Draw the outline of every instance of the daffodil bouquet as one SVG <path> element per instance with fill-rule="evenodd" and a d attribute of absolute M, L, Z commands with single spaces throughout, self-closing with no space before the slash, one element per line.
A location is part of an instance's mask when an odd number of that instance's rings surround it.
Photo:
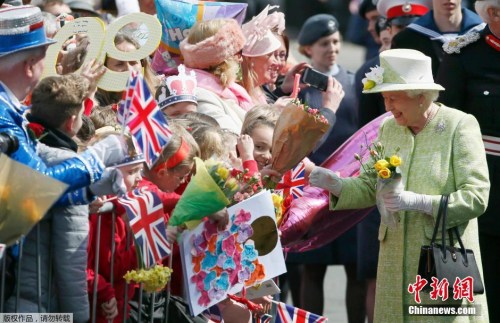
<path fill-rule="evenodd" d="M 399 167 L 402 163 L 402 158 L 396 154 L 400 151 L 399 146 L 396 150 L 395 153 L 389 156 L 385 156 L 385 149 L 381 142 L 373 143 L 368 146 L 370 154 L 372 166 L 369 168 L 363 163 L 359 154 L 355 154 L 355 159 L 360 161 L 361 165 L 366 173 L 376 172 L 379 178 L 384 179 L 388 179 L 394 177 L 399 171 Z"/>
<path fill-rule="evenodd" d="M 376 187 L 376 203 L 381 215 L 381 222 L 386 225 L 393 228 L 397 226 L 399 219 L 398 214 L 386 210 L 382 197 L 386 192 L 396 190 L 401 180 L 401 173 L 399 168 L 403 162 L 401 157 L 397 154 L 399 151 L 399 147 L 395 150 L 394 154 L 387 156 L 383 145 L 379 142 L 368 145 L 371 161 L 364 165 L 359 154 L 355 154 L 355 159 L 359 160 L 361 165 L 366 173 L 376 173 L 377 180 Z M 371 164 L 371 166 L 367 166 L 367 164 Z"/>
<path fill-rule="evenodd" d="M 205 217 L 223 209 L 230 204 L 234 196 L 239 190 L 239 184 L 237 180 L 230 176 L 230 171 L 222 163 L 211 160 L 204 161 L 195 157 L 196 172 L 192 177 L 181 197 L 175 207 L 169 220 L 169 224 L 173 226 L 178 226 L 189 221 L 200 220 Z"/>
<path fill-rule="evenodd" d="M 151 293 L 153 292 L 157 292 L 164 288 L 167 284 L 171 276 L 172 271 L 169 267 L 165 267 L 157 264 L 151 268 L 147 269 L 132 270 L 127 272 L 123 277 L 128 284 L 132 281 L 138 283 L 142 283 L 144 290 Z"/>

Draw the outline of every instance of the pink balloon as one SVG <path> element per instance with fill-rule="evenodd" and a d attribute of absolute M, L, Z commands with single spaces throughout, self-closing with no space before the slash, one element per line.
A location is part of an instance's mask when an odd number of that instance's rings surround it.
<path fill-rule="evenodd" d="M 353 210 L 329 211 L 329 193 L 325 190 L 315 187 L 306 186 L 302 197 L 292 201 L 287 219 L 280 226 L 282 245 L 290 251 L 305 251 L 318 248 L 332 241 L 366 217 L 373 208 Z M 328 158 L 321 166 L 340 173 L 340 177 L 351 177 L 359 175 L 360 162 L 353 157 L 357 152 L 365 161 L 369 156 L 369 151 L 365 148 L 377 139 L 379 127 L 383 119 L 391 114 L 387 113 L 375 119 L 360 129 L 354 134 Z"/>

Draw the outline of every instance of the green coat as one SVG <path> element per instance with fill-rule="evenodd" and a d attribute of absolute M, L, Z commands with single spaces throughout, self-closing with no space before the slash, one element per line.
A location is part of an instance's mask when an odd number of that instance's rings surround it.
<path fill-rule="evenodd" d="M 485 152 L 478 123 L 472 115 L 440 105 L 438 113 L 421 132 L 414 136 L 408 127 L 399 126 L 392 117 L 386 119 L 380 127 L 378 140 L 383 144 L 387 155 L 392 155 L 400 147 L 398 154 L 402 159 L 401 171 L 406 190 L 433 196 L 433 216 L 413 211 L 397 212 L 400 219 L 397 227 L 393 229 L 381 224 L 379 231 L 380 248 L 376 288 L 375 321 L 384 323 L 403 322 L 489 322 L 485 295 L 474 295 L 474 304 L 480 306 L 481 316 L 408 316 L 408 305 L 418 305 L 414 300 L 414 295 L 408 292 L 408 286 L 415 283 L 421 246 L 430 244 L 441 194 L 450 194 L 448 213 L 448 227 L 458 226 L 465 247 L 473 250 L 481 273 L 482 269 L 478 237 L 477 219 L 486 209 L 490 187 Z M 375 205 L 375 175 L 362 174 L 357 178 L 345 178 L 339 198 L 331 195 L 330 206 L 332 210 L 362 208 Z M 442 304 L 461 302 L 453 300 L 453 292 L 445 303 L 440 298 L 436 301 L 431 300 L 428 293 L 420 292 L 422 304 Z M 461 304 L 469 302 L 464 299 Z"/>

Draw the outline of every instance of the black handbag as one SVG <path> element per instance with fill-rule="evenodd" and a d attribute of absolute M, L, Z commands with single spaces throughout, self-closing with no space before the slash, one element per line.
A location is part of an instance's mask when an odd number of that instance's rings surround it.
<path fill-rule="evenodd" d="M 424 288 L 428 292 L 431 288 L 432 277 L 436 277 L 440 281 L 446 278 L 449 284 L 449 290 L 452 290 L 457 277 L 461 280 L 469 276 L 473 278 L 473 294 L 484 294 L 484 288 L 473 251 L 465 248 L 462 241 L 457 226 L 446 230 L 446 223 L 448 203 L 448 195 L 443 195 L 441 199 L 436 222 L 433 233 L 432 239 L 430 245 L 422 245 L 419 262 L 418 273 L 421 277 L 426 279 L 428 282 Z M 440 223 L 441 222 L 442 228 L 442 244 L 435 243 Z M 454 233 L 459 243 L 459 248 L 454 247 L 453 235 Z M 445 233 L 447 230 L 450 244 L 446 245 Z"/>

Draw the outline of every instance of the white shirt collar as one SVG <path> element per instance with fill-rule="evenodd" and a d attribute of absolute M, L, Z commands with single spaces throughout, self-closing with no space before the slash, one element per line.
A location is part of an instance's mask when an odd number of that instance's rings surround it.
<path fill-rule="evenodd" d="M 0 82 L 0 83 L 5 91 L 5 92 L 10 100 L 11 104 L 19 111 L 22 111 L 22 106 L 18 99 L 17 98 L 7 86 L 1 81 Z"/>

